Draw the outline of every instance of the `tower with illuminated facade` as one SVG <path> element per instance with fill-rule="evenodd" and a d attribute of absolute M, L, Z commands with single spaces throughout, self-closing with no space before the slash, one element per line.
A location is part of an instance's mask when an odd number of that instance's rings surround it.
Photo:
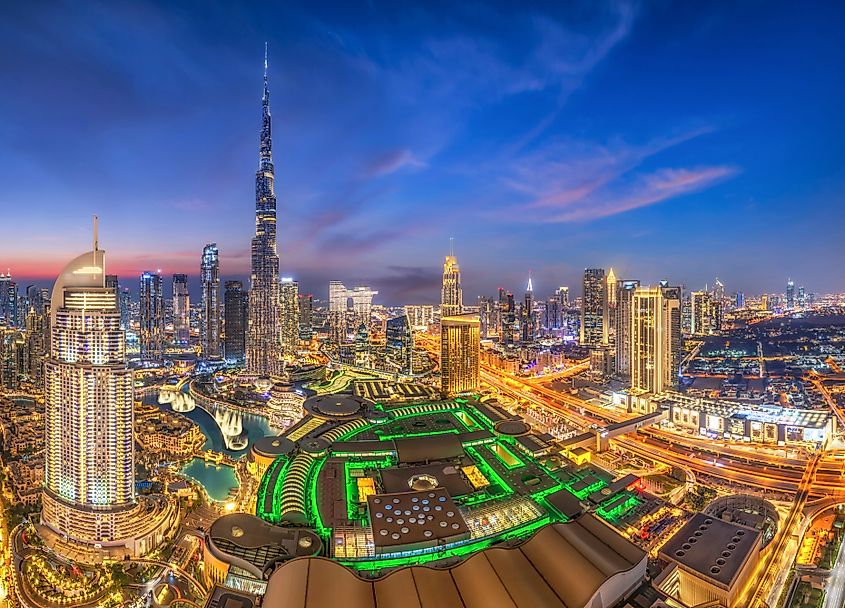
<path fill-rule="evenodd" d="M 296 351 L 299 340 L 299 294 L 298 283 L 291 278 L 285 277 L 280 280 L 280 333 L 282 352 L 285 357 L 292 358 Z"/>
<path fill-rule="evenodd" d="M 45 365 L 45 473 L 43 494 L 42 522 L 61 538 L 97 549 L 118 546 L 133 554 L 147 552 L 161 541 L 170 509 L 166 500 L 157 507 L 138 503 L 135 496 L 134 419 L 133 373 L 126 365 L 125 335 L 120 326 L 120 313 L 116 290 L 105 285 L 105 254 L 97 245 L 95 232 L 94 250 L 79 256 L 66 265 L 53 286 L 50 311 L 51 319 L 50 355 Z"/>
<path fill-rule="evenodd" d="M 265 45 L 264 76 L 264 86 L 262 100 L 262 124 L 259 149 L 259 168 L 256 174 L 256 232 L 251 244 L 251 282 L 249 296 L 246 366 L 249 373 L 265 377 L 278 372 L 280 367 L 279 316 L 279 260 L 277 252 L 276 199 L 274 184 L 274 167 L 272 157 L 272 143 L 267 54 Z"/>
<path fill-rule="evenodd" d="M 207 359 L 220 358 L 222 354 L 221 335 L 219 255 L 216 242 L 205 246 L 203 250 L 201 262 L 202 311 L 200 327 L 200 341 L 202 356 Z"/>
<path fill-rule="evenodd" d="M 607 283 L 604 269 L 585 269 L 583 281 L 583 294 L 581 316 L 580 341 L 583 346 L 598 346 L 606 342 L 607 334 L 605 329 L 607 293 Z"/>
<path fill-rule="evenodd" d="M 162 278 L 160 274 L 146 271 L 140 276 L 139 293 L 139 319 L 140 351 L 142 359 L 149 360 L 159 360 L 163 357 L 164 345 L 164 334 L 165 330 L 163 288 Z"/>
<path fill-rule="evenodd" d="M 462 393 L 477 391 L 479 384 L 480 346 L 480 322 L 478 314 L 464 314 L 441 318 L 441 356 L 440 360 L 441 376 L 441 393 L 445 396 L 451 396 Z"/>
<path fill-rule="evenodd" d="M 461 314 L 463 309 L 462 302 L 462 293 L 460 269 L 450 239 L 450 254 L 446 256 L 443 268 L 441 296 L 441 317 L 447 317 Z"/>
<path fill-rule="evenodd" d="M 190 299 L 186 274 L 174 274 L 172 284 L 172 301 L 174 336 L 174 343 L 182 345 L 187 345 L 190 340 Z"/>
<path fill-rule="evenodd" d="M 646 392 L 657 393 L 675 386 L 678 376 L 678 369 L 682 345 L 681 340 L 681 288 L 662 284 L 656 287 L 637 287 L 632 292 L 630 329 L 628 339 L 630 343 L 630 374 L 632 387 Z"/>

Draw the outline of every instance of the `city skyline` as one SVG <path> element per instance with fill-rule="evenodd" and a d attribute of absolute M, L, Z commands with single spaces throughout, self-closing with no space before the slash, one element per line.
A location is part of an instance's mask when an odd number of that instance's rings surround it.
<path fill-rule="evenodd" d="M 537 294 L 551 294 L 558 285 L 578 286 L 583 267 L 614 268 L 619 276 L 654 284 L 664 278 L 693 290 L 721 278 L 729 291 L 780 292 L 788 277 L 815 293 L 841 291 L 845 275 L 833 262 L 844 252 L 835 234 L 842 190 L 842 82 L 830 76 L 838 70 L 834 24 L 841 20 L 841 8 L 713 7 L 705 20 L 676 5 L 642 7 L 623 3 L 565 9 L 538 6 L 526 11 L 454 9 L 444 24 L 433 10 L 401 11 L 401 19 L 387 6 L 367 5 L 363 18 L 337 11 L 328 17 L 299 8 L 273 9 L 266 26 L 249 7 L 229 16 L 244 29 L 228 28 L 217 11 L 192 11 L 193 18 L 161 20 L 156 6 L 101 7 L 104 26 L 94 30 L 90 7 L 13 8 L 24 28 L 4 29 L 0 56 L 17 58 L 0 66 L 11 85 L 0 106 L 12 120 L 0 140 L 0 198 L 7 221 L 25 226 L 48 214 L 64 227 L 26 239 L 24 229 L 6 235 L 0 261 L 21 284 L 48 285 L 86 230 L 89 214 L 98 213 L 122 246 L 112 246 L 112 270 L 133 287 L 143 270 L 188 274 L 196 297 L 197 259 L 205 242 L 219 242 L 222 278 L 247 281 L 254 149 L 263 39 L 269 41 L 275 98 L 281 275 L 294 277 L 305 291 L 324 299 L 329 279 L 372 285 L 388 304 L 437 302 L 441 259 L 454 235 L 468 304 L 502 286 L 520 294 L 530 267 Z M 46 34 L 56 45 L 39 45 Z"/>

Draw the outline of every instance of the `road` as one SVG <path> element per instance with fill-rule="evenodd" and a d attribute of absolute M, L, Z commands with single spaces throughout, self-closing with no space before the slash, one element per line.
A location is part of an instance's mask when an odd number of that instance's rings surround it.
<path fill-rule="evenodd" d="M 845 604 L 845 541 L 840 546 L 836 562 L 828 579 L 825 589 L 825 596 L 822 608 L 842 608 Z"/>

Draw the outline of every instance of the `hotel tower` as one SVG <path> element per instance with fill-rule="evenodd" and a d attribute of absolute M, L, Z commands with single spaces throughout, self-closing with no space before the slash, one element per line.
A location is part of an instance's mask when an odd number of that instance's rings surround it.
<path fill-rule="evenodd" d="M 125 335 L 120 326 L 120 312 L 115 288 L 105 286 L 105 254 L 97 245 L 95 228 L 94 249 L 72 260 L 59 275 L 52 290 L 50 354 L 45 367 L 45 475 L 43 497 L 42 522 L 64 541 L 98 550 L 118 546 L 133 554 L 147 552 L 160 542 L 165 518 L 173 516 L 167 501 L 140 504 L 135 497 L 134 457 L 133 372 L 126 366 Z"/>

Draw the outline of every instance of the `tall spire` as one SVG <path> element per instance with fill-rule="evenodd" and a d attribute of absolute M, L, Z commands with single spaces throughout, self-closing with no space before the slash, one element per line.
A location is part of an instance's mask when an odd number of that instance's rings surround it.
<path fill-rule="evenodd" d="M 528 274 L 528 278 L 527 291 L 529 292 L 533 292 L 532 277 L 530 268 Z"/>
<path fill-rule="evenodd" d="M 260 137 L 260 170 L 272 172 L 272 138 L 268 68 L 268 46 L 265 41 L 264 68 L 262 104 L 262 127 Z"/>
<path fill-rule="evenodd" d="M 454 257 L 454 237 L 450 237 L 449 242 L 450 240 L 449 255 L 450 257 Z"/>

